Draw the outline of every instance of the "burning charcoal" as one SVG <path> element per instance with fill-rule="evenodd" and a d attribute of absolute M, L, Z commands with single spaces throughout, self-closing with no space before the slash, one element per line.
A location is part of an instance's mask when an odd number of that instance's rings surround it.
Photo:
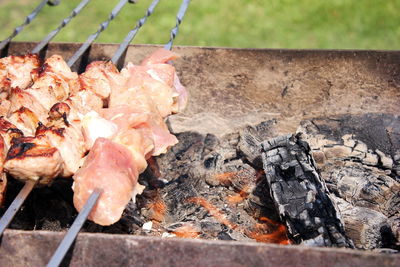
<path fill-rule="evenodd" d="M 344 231 L 343 224 L 339 218 L 339 214 L 330 197 L 326 186 L 317 171 L 307 143 L 302 140 L 300 136 L 289 135 L 279 137 L 262 142 L 263 151 L 262 156 L 266 178 L 273 198 L 282 220 L 286 223 L 291 238 L 297 243 L 301 243 L 314 246 L 327 246 L 352 247 L 352 242 L 345 236 Z"/>

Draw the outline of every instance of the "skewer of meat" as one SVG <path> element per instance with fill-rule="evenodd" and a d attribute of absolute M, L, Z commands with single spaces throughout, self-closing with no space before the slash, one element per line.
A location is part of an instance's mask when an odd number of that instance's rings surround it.
<path fill-rule="evenodd" d="M 121 71 L 121 75 L 127 77 L 125 83 L 113 84 L 113 78 L 109 80 L 111 90 L 109 98 L 109 107 L 102 110 L 98 113 L 91 113 L 84 117 L 82 126 L 87 146 L 93 146 L 83 166 L 74 176 L 74 205 L 79 211 L 94 188 L 101 188 L 103 192 L 89 218 L 100 225 L 109 225 L 119 220 L 125 207 L 134 194 L 140 191 L 141 186 L 137 184 L 138 174 L 144 171 L 147 166 L 146 160 L 151 156 L 155 156 L 166 152 L 167 148 L 177 143 L 176 137 L 169 133 L 164 118 L 172 113 L 174 87 L 172 82 L 169 87 L 164 81 L 157 80 L 136 70 L 132 70 L 133 65 L 128 63 L 128 67 Z M 168 54 L 168 60 L 177 56 L 168 50 L 159 50 L 153 55 L 157 57 L 161 54 Z M 163 73 L 166 78 L 173 80 L 175 71 Z M 123 172 L 129 162 L 136 171 Z M 152 79 L 158 90 L 152 88 L 150 79 Z M 165 95 L 164 101 L 157 97 L 158 94 Z M 102 132 L 94 126 L 101 125 Z M 113 176 L 114 173 L 123 173 L 123 175 Z M 120 161 L 124 163 L 120 165 L 113 164 Z M 126 184 L 127 186 L 121 188 L 119 184 Z M 138 75 L 142 75 L 143 79 L 138 79 Z M 162 117 L 160 110 L 165 110 Z M 130 159 L 126 163 L 122 158 L 126 159 Z M 145 69 L 150 68 L 149 63 Z M 101 151 L 102 155 L 96 155 Z M 109 160 L 105 160 L 108 156 Z"/>
<path fill-rule="evenodd" d="M 101 167 L 103 166 L 101 156 L 96 150 L 97 148 L 108 154 L 103 158 L 106 159 L 110 151 L 119 152 L 119 156 L 124 152 L 123 147 L 119 147 L 106 139 L 98 138 L 95 143 L 92 154 L 88 156 L 84 166 L 80 174 L 76 174 L 74 178 L 77 185 L 81 184 L 86 185 L 90 185 L 78 196 L 85 196 L 88 192 L 91 194 L 87 200 L 85 205 L 80 211 L 78 217 L 67 234 L 63 239 L 56 251 L 49 262 L 48 266 L 58 266 L 61 262 L 84 222 L 97 199 L 101 190 L 98 191 L 97 184 L 91 185 L 94 175 L 90 176 L 90 169 L 97 164 Z M 137 181 L 134 169 L 129 168 L 133 162 L 129 162 L 129 153 L 126 158 L 120 161 L 116 161 L 113 169 L 120 170 L 125 170 L 125 175 L 122 171 L 118 176 L 132 185 Z M 140 20 L 137 26 L 132 32 L 128 34 L 127 38 L 117 51 L 112 60 L 113 64 L 117 62 L 119 57 L 130 43 L 129 35 L 132 35 L 131 39 L 135 36 L 136 32 L 145 22 L 147 17 L 152 13 L 155 6 L 159 0 L 154 0 L 149 8 L 145 17 Z M 174 89 L 178 92 L 177 103 L 174 108 L 179 110 L 186 105 L 187 99 L 186 89 L 180 83 L 178 77 L 175 72 L 174 77 Z M 191 0 L 183 0 L 177 16 L 177 23 L 171 32 L 171 37 L 169 43 L 165 46 L 171 50 L 172 43 L 178 31 L 178 27 L 182 20 L 186 10 Z M 102 210 L 102 204 L 109 204 L 106 202 L 96 204 L 100 214 L 96 214 L 95 210 L 91 217 L 95 220 L 103 220 L 102 215 L 109 215 Z M 117 216 L 121 216 L 118 210 L 121 206 L 125 207 L 123 199 L 121 203 L 114 201 L 110 204 L 117 204 Z M 140 187 L 136 186 L 136 190 L 132 190 L 133 197 Z M 85 170 L 89 174 L 88 179 L 81 179 L 85 177 Z M 113 161 L 108 160 L 103 163 L 107 166 Z M 107 145 L 115 147 L 114 149 L 105 149 Z M 143 150 L 147 147 L 142 144 L 142 155 L 145 154 Z M 77 189 L 74 184 L 75 195 L 78 195 Z M 130 164 L 124 167 L 124 163 Z M 77 197 L 78 203 L 81 197 Z M 109 219 L 105 218 L 107 224 Z M 109 214 L 113 217 L 116 214 Z M 106 168 L 105 172 L 110 172 Z M 101 178 L 103 173 L 99 173 Z M 118 118 L 118 116 L 109 119 Z M 155 142 L 152 143 L 155 147 Z M 96 189 L 92 190 L 93 186 Z M 127 169 L 131 171 L 126 172 Z M 114 180 L 114 185 L 116 184 Z"/>
<path fill-rule="evenodd" d="M 53 148 L 50 141 L 56 138 L 48 138 L 42 132 L 49 132 L 43 128 L 43 122 L 47 122 L 47 118 L 45 109 L 56 101 L 64 100 L 64 96 L 69 96 L 74 88 L 76 88 L 74 83 L 69 83 L 77 79 L 77 74 L 71 72 L 68 65 L 58 56 L 52 56 L 44 66 L 41 72 L 41 78 L 38 74 L 39 60 L 36 54 L 16 57 L 12 56 L 0 60 L 0 108 L 1 114 L 7 114 L 10 120 L 17 122 L 27 134 L 36 134 L 36 125 L 40 122 L 41 127 L 39 132 L 40 137 L 36 138 L 20 139 L 15 140 L 13 149 L 8 160 L 18 158 L 20 152 L 24 152 L 28 148 L 32 153 L 30 159 L 34 159 L 33 155 L 39 156 L 54 156 L 56 159 L 58 151 Z M 7 211 L 0 221 L 0 237 L 4 230 L 11 221 L 20 206 L 35 184 L 39 181 L 38 176 L 33 174 L 31 182 L 27 183 L 21 191 L 24 191 L 23 196 L 18 195 Z M 61 25 L 56 29 L 47 35 L 45 39 L 36 46 L 33 51 L 38 53 L 69 21 L 79 13 L 88 2 L 88 0 L 82 0 L 73 11 L 70 16 L 63 20 Z M 120 3 L 125 1 L 121 0 L 108 19 L 108 22 L 115 18 L 125 3 Z M 3 195 L 6 187 L 6 179 L 2 179 L 0 185 L 0 195 Z M 90 94 L 79 93 L 79 97 L 86 100 L 90 99 Z M 50 130 L 58 135 L 64 131 L 57 130 L 54 127 Z M 94 38 L 90 38 L 85 45 L 94 41 L 101 31 Z M 14 87 L 13 82 L 21 83 L 23 80 L 23 84 L 18 84 L 19 87 Z M 105 29 L 109 24 L 105 24 L 101 26 Z M 46 179 L 41 179 L 43 183 L 47 183 Z M 53 119 L 50 113 L 50 124 Z M 14 160 L 13 163 L 18 164 L 18 160 Z M 80 55 L 84 52 L 81 48 Z M 12 162 L 8 168 L 12 168 Z M 13 169 L 17 172 L 18 167 Z M 60 160 L 53 160 L 54 163 Z M 53 176 L 48 175 L 48 179 Z M 71 61 L 71 66 L 74 62 L 75 61 Z M 79 58 L 75 56 L 75 60 Z M 27 62 L 32 64 L 24 64 Z M 38 77 L 41 79 L 36 81 Z M 28 90 L 24 91 L 28 86 Z M 13 205 L 18 202 L 18 205 Z"/>

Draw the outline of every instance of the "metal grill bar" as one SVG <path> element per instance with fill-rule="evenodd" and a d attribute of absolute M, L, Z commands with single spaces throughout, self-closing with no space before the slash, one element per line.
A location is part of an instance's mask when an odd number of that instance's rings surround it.
<path fill-rule="evenodd" d="M 110 14 L 107 20 L 101 23 L 99 28 L 96 32 L 89 36 L 85 43 L 81 46 L 75 54 L 69 59 L 67 63 L 70 68 L 82 55 L 104 30 L 108 27 L 110 23 L 118 14 L 124 6 L 129 0 L 121 0 L 114 8 Z"/>
<path fill-rule="evenodd" d="M 59 4 L 61 0 L 49 1 L 51 0 L 43 0 L 25 19 L 23 23 L 14 29 L 13 33 L 7 38 L 0 43 L 0 50 L 2 49 L 9 44 L 9 42 L 23 30 L 25 26 L 31 23 L 42 9 L 47 4 L 51 6 L 57 5 Z"/>
<path fill-rule="evenodd" d="M 116 64 L 123 53 L 124 53 L 131 42 L 136 35 L 140 28 L 144 25 L 147 20 L 148 17 L 151 16 L 154 11 L 155 7 L 156 7 L 160 0 L 153 0 L 146 12 L 145 16 L 140 19 L 139 20 L 136 25 L 134 29 L 129 32 L 122 43 L 120 45 L 110 61 L 114 64 Z"/>
<path fill-rule="evenodd" d="M 32 51 L 32 53 L 38 53 L 57 35 L 59 31 L 67 25 L 75 16 L 79 14 L 84 7 L 91 1 L 89 0 L 82 0 L 73 10 L 69 16 L 63 20 L 59 26 L 54 30 L 47 35 Z"/>
<path fill-rule="evenodd" d="M 179 29 L 179 27 L 183 19 L 187 9 L 190 3 L 190 0 L 183 0 L 176 17 L 176 23 L 175 27 L 171 30 L 169 42 L 164 46 L 165 49 L 170 50 L 172 49 L 173 42 L 175 38 L 178 33 Z"/>

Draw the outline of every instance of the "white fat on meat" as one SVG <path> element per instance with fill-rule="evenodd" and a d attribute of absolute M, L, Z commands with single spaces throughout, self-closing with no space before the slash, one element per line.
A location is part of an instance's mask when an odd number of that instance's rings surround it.
<path fill-rule="evenodd" d="M 133 195 L 137 190 L 138 183 L 137 182 L 139 173 L 133 158 L 129 150 L 124 146 L 105 138 L 98 138 L 89 153 L 81 169 L 73 176 L 74 182 L 73 186 L 74 196 L 73 200 L 75 208 L 80 212 L 93 190 L 97 188 L 103 190 L 95 206 L 89 216 L 89 219 L 101 225 L 110 225 L 116 222 L 121 218 L 123 211 Z"/>
<path fill-rule="evenodd" d="M 97 138 L 101 137 L 106 138 L 111 138 L 115 136 L 118 130 L 118 126 L 111 121 L 103 118 L 95 111 L 91 111 L 83 116 L 82 121 L 82 132 L 84 137 L 86 148 L 89 149 L 93 146 Z"/>

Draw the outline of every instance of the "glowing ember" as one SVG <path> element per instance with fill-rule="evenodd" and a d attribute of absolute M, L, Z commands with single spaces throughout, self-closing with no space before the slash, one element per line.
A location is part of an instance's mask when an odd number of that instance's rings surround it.
<path fill-rule="evenodd" d="M 291 243 L 287 236 L 287 232 L 286 227 L 282 224 L 269 219 L 270 218 L 262 217 L 258 219 L 263 223 L 258 223 L 253 226 L 254 230 L 250 230 L 242 228 L 228 220 L 223 213 L 205 199 L 198 197 L 188 199 L 188 201 L 200 205 L 206 209 L 216 220 L 223 224 L 232 229 L 237 229 L 245 234 L 249 237 L 259 242 L 272 243 L 281 244 L 286 245 Z"/>
<path fill-rule="evenodd" d="M 231 183 L 232 178 L 239 174 L 242 171 L 237 171 L 239 172 L 229 172 L 218 174 L 217 174 L 213 177 L 220 182 L 222 184 L 226 186 L 230 185 Z"/>
<path fill-rule="evenodd" d="M 227 199 L 229 203 L 234 205 L 239 203 L 246 199 L 249 195 L 249 192 L 250 188 L 247 184 L 243 189 L 239 191 L 239 193 L 230 196 L 229 195 Z"/>
<path fill-rule="evenodd" d="M 177 237 L 184 238 L 198 238 L 200 235 L 201 234 L 199 230 L 192 226 L 192 225 L 187 224 L 177 228 L 176 229 L 176 230 L 171 233 L 175 234 Z"/>
<path fill-rule="evenodd" d="M 202 206 L 218 221 L 223 224 L 232 229 L 236 229 L 238 226 L 227 219 L 226 218 L 224 214 L 220 211 L 213 205 L 206 200 L 206 199 L 198 197 L 188 198 L 188 202 L 194 203 Z"/>
<path fill-rule="evenodd" d="M 153 220 L 160 222 L 162 222 L 164 219 L 167 208 L 163 200 L 157 194 L 155 201 L 147 204 L 147 208 L 149 209 L 149 214 L 151 214 L 149 217 Z"/>
<path fill-rule="evenodd" d="M 257 223 L 254 228 L 256 229 L 252 231 L 246 231 L 246 235 L 254 239 L 259 242 L 270 243 L 284 244 L 286 245 L 291 243 L 287 236 L 287 231 L 286 226 L 278 222 L 273 221 L 265 217 L 261 217 L 259 220 L 265 223 Z"/>

